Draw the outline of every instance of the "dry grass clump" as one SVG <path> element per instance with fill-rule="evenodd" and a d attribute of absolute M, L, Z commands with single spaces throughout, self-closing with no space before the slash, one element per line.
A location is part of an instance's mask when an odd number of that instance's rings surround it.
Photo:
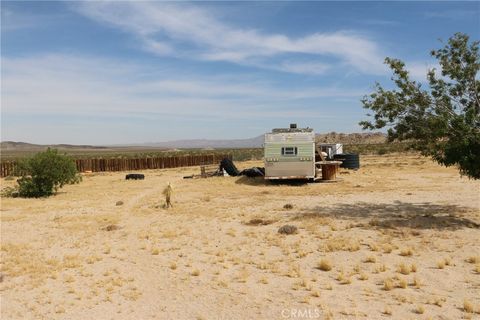
<path fill-rule="evenodd" d="M 409 273 L 412 272 L 412 267 L 405 264 L 406 263 L 401 263 L 397 268 L 397 272 L 405 275 L 411 274 Z M 414 267 L 415 272 L 416 271 L 416 267 Z"/>
<path fill-rule="evenodd" d="M 360 272 L 358 279 L 363 281 L 368 280 L 369 277 L 368 276 L 366 273 L 362 272 L 361 274 Z"/>
<path fill-rule="evenodd" d="M 344 251 L 355 252 L 353 251 L 358 251 L 360 249 L 360 245 L 358 241 L 359 240 L 342 237 L 337 237 L 329 239 L 324 246 L 324 250 L 327 252 Z"/>
<path fill-rule="evenodd" d="M 79 255 L 65 255 L 63 259 L 63 266 L 66 268 L 76 268 L 81 266 L 80 260 L 78 256 Z"/>
<path fill-rule="evenodd" d="M 153 248 L 155 249 L 152 249 L 151 254 L 154 255 L 158 255 L 160 252 L 161 251 L 157 248 Z"/>
<path fill-rule="evenodd" d="M 363 261 L 366 263 L 375 263 L 376 261 L 376 257 L 374 256 L 369 256 Z"/>
<path fill-rule="evenodd" d="M 415 308 L 415 313 L 418 314 L 423 314 L 425 311 L 425 307 L 420 304 Z"/>
<path fill-rule="evenodd" d="M 480 274 L 480 263 L 476 264 L 474 271 L 478 274 Z"/>
<path fill-rule="evenodd" d="M 413 254 L 413 250 L 410 248 L 405 248 L 401 250 L 399 254 L 402 256 L 412 256 Z"/>
<path fill-rule="evenodd" d="M 474 307 L 472 303 L 468 300 L 464 300 L 463 306 L 463 310 L 467 313 L 474 313 Z"/>
<path fill-rule="evenodd" d="M 389 244 L 387 244 L 383 246 L 383 252 L 389 254 L 387 253 L 391 253 L 393 250 L 393 246 Z"/>
<path fill-rule="evenodd" d="M 434 305 L 439 306 L 437 307 L 442 307 L 444 302 L 446 301 L 446 298 L 436 297 L 432 297 L 434 298 L 429 299 L 428 303 Z"/>
<path fill-rule="evenodd" d="M 449 259 L 448 257 L 444 259 L 445 265 L 448 266 L 452 266 L 452 262 L 450 258 Z"/>
<path fill-rule="evenodd" d="M 325 259 L 321 259 L 318 264 L 317 268 L 323 271 L 330 271 L 332 268 L 332 264 L 329 260 Z"/>
<path fill-rule="evenodd" d="M 60 314 L 65 313 L 66 311 L 64 307 L 60 306 L 56 306 L 55 309 L 55 313 Z"/>
<path fill-rule="evenodd" d="M 392 311 L 390 307 L 386 306 L 385 306 L 383 311 L 382 313 L 386 315 L 390 315 L 388 316 L 392 315 L 393 312 Z"/>
<path fill-rule="evenodd" d="M 417 305 L 415 309 L 415 313 L 419 314 L 423 314 L 425 311 L 425 309 L 423 305 Z"/>
<path fill-rule="evenodd" d="M 444 269 L 445 265 L 445 261 L 443 260 L 441 260 L 437 262 L 437 268 L 440 269 Z"/>
<path fill-rule="evenodd" d="M 171 270 L 176 270 L 177 268 L 177 264 L 174 262 L 172 262 L 169 267 L 170 267 Z"/>
<path fill-rule="evenodd" d="M 394 287 L 394 283 L 392 279 L 390 278 L 386 278 L 384 281 L 383 286 L 383 288 L 385 291 L 389 291 L 393 289 Z"/>
<path fill-rule="evenodd" d="M 194 269 L 191 273 L 192 276 L 199 276 L 200 275 L 200 271 L 198 269 Z"/>
<path fill-rule="evenodd" d="M 398 285 L 398 287 L 403 289 L 407 288 L 408 283 L 407 282 L 405 279 L 400 279 Z"/>
<path fill-rule="evenodd" d="M 351 279 L 350 276 L 347 275 L 342 271 L 337 275 L 336 280 L 340 282 L 340 284 L 349 284 L 351 283 Z"/>
<path fill-rule="evenodd" d="M 422 284 L 419 278 L 415 277 L 414 277 L 412 285 L 416 288 L 417 288 L 417 289 L 421 287 Z"/>
<path fill-rule="evenodd" d="M 469 263 L 475 264 L 480 263 L 480 256 L 471 256 L 469 257 L 465 260 Z"/>
<path fill-rule="evenodd" d="M 377 265 L 375 269 L 375 273 L 379 273 L 384 272 L 388 269 L 387 268 L 385 264 L 380 264 L 382 265 Z"/>

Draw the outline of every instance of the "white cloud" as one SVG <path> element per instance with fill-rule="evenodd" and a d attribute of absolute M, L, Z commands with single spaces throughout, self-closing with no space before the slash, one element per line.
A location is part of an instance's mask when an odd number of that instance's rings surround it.
<path fill-rule="evenodd" d="M 100 59 L 91 56 L 45 55 L 40 57 L 2 58 L 2 113 L 7 114 L 94 115 L 142 116 L 153 114 L 194 117 L 200 115 L 215 117 L 224 114 L 241 118 L 254 112 L 279 117 L 285 113 L 289 115 L 293 107 L 298 115 L 309 115 L 314 114 L 304 108 L 298 106 L 300 99 L 361 97 L 364 91 L 333 87 L 285 88 L 280 85 L 240 76 L 230 77 L 214 77 L 185 75 L 181 77 L 172 76 L 173 72 L 160 72 L 154 75 L 148 66 L 124 63 L 124 61 Z"/>
<path fill-rule="evenodd" d="M 185 58 L 223 61 L 295 73 L 319 74 L 328 70 L 327 63 L 321 60 L 334 57 L 336 65 L 346 65 L 367 74 L 382 74 L 385 70 L 382 62 L 384 57 L 376 43 L 367 37 L 352 31 L 341 31 L 330 33 L 316 33 L 300 37 L 291 37 L 281 34 L 268 34 L 257 30 L 232 26 L 222 21 L 217 12 L 206 11 L 198 5 L 160 2 L 114 2 L 88 1 L 75 5 L 79 12 L 95 20 L 121 29 L 137 36 L 146 50 L 161 55 L 174 55 Z M 290 61 L 295 54 L 310 56 L 312 60 L 295 64 Z M 281 59 L 286 55 L 290 55 L 288 64 Z M 307 65 L 315 66 L 310 70 Z"/>
<path fill-rule="evenodd" d="M 405 69 L 409 71 L 409 76 L 414 80 L 421 82 L 427 82 L 427 74 L 429 70 L 434 68 L 438 71 L 437 72 L 441 71 L 441 68 L 438 62 L 420 62 L 417 61 L 413 62 L 408 62 L 407 61 Z"/>

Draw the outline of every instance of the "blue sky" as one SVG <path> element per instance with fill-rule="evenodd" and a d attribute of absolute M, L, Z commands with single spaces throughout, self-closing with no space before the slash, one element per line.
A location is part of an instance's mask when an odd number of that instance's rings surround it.
<path fill-rule="evenodd" d="M 91 2 L 1 1 L 1 65 L 2 140 L 25 141 L 35 143 L 103 144 L 136 143 L 198 138 L 223 139 L 252 137 L 293 122 L 314 128 L 318 132 L 360 132 L 358 122 L 365 118 L 360 99 L 371 91 L 376 80 L 388 87 L 390 74 L 382 62 L 387 55 L 404 60 L 414 79 L 424 82 L 427 69 L 438 65 L 429 56 L 430 49 L 442 47 L 440 39 L 445 41 L 456 32 L 468 33 L 474 40 L 480 40 L 480 2 L 186 2 Z"/>

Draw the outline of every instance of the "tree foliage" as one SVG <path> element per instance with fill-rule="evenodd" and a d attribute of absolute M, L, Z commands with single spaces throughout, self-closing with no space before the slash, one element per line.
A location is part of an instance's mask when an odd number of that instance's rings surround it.
<path fill-rule="evenodd" d="M 393 72 L 392 80 L 397 88 L 393 90 L 386 90 L 379 83 L 375 83 L 375 91 L 362 99 L 363 107 L 372 111 L 368 116 L 373 116 L 373 120 L 359 122 L 364 129 L 380 129 L 386 127 L 389 141 L 410 141 L 415 149 L 419 150 L 423 155 L 431 157 L 440 164 L 447 166 L 458 165 L 461 174 L 476 179 L 480 178 L 480 101 L 478 72 L 480 68 L 479 41 L 470 42 L 467 34 L 457 33 L 448 40 L 443 48 L 431 51 L 431 56 L 437 59 L 441 70 L 440 74 L 434 69 L 429 70 L 427 74 L 429 89 L 423 89 L 421 83 L 411 80 L 403 62 L 397 59 L 386 58 L 385 62 Z"/>
<path fill-rule="evenodd" d="M 31 157 L 19 162 L 16 172 L 21 176 L 18 180 L 18 194 L 22 197 L 41 197 L 53 195 L 60 188 L 67 184 L 72 184 L 81 181 L 81 177 L 77 172 L 76 166 L 73 160 L 68 156 L 59 154 L 57 150 L 48 148 L 45 152 L 38 153 Z"/>

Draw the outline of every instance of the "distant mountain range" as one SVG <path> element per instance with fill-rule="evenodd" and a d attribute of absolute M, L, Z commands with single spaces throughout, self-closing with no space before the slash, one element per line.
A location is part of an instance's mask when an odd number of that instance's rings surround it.
<path fill-rule="evenodd" d="M 264 141 L 264 136 L 262 135 L 248 139 L 216 140 L 201 139 L 183 140 L 178 140 L 163 142 L 157 142 L 127 145 L 96 146 L 92 145 L 79 145 L 61 144 L 43 145 L 20 142 L 5 141 L 0 143 L 0 149 L 3 151 L 18 151 L 27 150 L 32 151 L 39 150 L 43 150 L 48 147 L 66 150 L 78 149 L 109 150 L 129 148 L 186 149 L 206 149 L 211 148 L 215 149 L 228 148 L 257 148 L 261 147 Z M 324 134 L 317 134 L 316 138 L 317 142 L 330 143 L 357 144 L 363 144 L 382 143 L 386 141 L 386 135 L 382 133 L 354 133 L 348 134 L 332 132 Z"/>
<path fill-rule="evenodd" d="M 264 136 L 262 135 L 253 138 L 247 139 L 218 140 L 199 139 L 187 140 L 179 140 L 163 142 L 149 143 L 142 144 L 142 146 L 147 146 L 165 148 L 210 148 L 254 148 L 261 147 L 264 141 Z"/>
<path fill-rule="evenodd" d="M 49 147 L 51 148 L 64 149 L 105 149 L 109 148 L 104 146 L 82 145 L 60 144 L 43 145 L 37 144 L 33 144 L 24 142 L 2 141 L 0 144 L 0 149 L 8 151 L 13 150 L 32 150 L 37 149 L 41 150 L 45 149 Z"/>

